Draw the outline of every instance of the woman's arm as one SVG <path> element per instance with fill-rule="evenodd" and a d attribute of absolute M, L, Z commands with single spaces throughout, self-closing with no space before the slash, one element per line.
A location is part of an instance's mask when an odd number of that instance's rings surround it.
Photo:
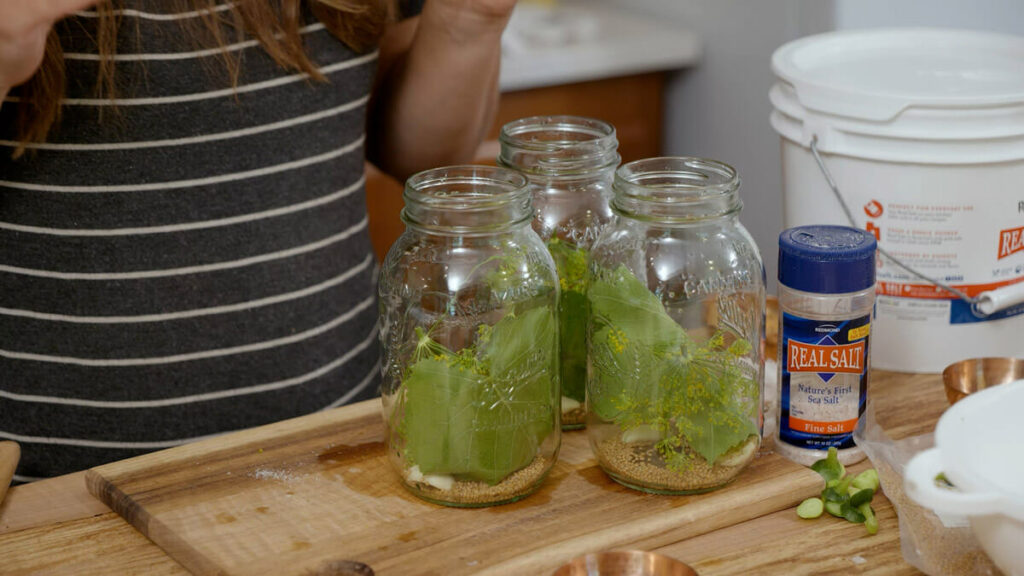
<path fill-rule="evenodd" d="M 497 104 L 497 87 L 500 59 L 500 38 L 516 0 L 427 0 L 420 16 L 392 26 L 382 39 L 377 84 L 373 100 L 368 131 L 368 152 L 370 159 L 385 171 L 401 179 L 427 168 L 470 161 L 493 120 Z"/>
<path fill-rule="evenodd" d="M 5 97 L 11 88 L 24 82 L 32 76 L 41 64 L 48 34 L 54 23 L 74 11 L 83 9 L 95 3 L 97 0 L 1 0 L 0 5 L 0 102 Z"/>

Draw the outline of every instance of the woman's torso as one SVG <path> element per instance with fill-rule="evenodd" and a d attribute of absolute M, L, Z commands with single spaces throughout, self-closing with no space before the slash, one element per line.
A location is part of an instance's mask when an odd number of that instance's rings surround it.
<path fill-rule="evenodd" d="M 92 37 L 97 19 L 84 14 L 74 18 L 73 37 L 65 43 L 68 89 L 62 120 L 45 145 L 11 161 L 16 100 L 0 107 L 0 290 L 0 437 L 20 441 L 24 452 L 18 480 L 55 475 L 209 435 L 291 417 L 374 395 L 377 385 L 375 263 L 368 237 L 363 180 L 363 143 L 367 97 L 376 65 L 376 53 L 356 55 L 310 18 L 302 32 L 309 54 L 329 81 L 319 84 L 278 66 L 250 39 L 228 41 L 231 53 L 239 58 L 241 74 L 234 89 L 217 50 L 202 51 L 184 38 L 180 20 L 196 15 L 160 12 L 167 2 L 134 2 L 121 16 L 116 109 L 93 98 L 98 62 Z"/>

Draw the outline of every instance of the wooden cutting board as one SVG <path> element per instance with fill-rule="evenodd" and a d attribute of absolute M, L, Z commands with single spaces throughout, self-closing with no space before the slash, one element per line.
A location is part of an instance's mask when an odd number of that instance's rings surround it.
<path fill-rule="evenodd" d="M 370 401 L 94 468 L 87 473 L 88 489 L 179 562 L 195 574 L 338 574 L 341 560 L 366 562 L 378 574 L 547 574 L 571 558 L 585 552 L 620 547 L 653 548 L 787 508 L 820 491 L 821 481 L 818 475 L 775 454 L 762 454 L 728 487 L 703 495 L 670 497 L 638 493 L 614 483 L 600 470 L 591 454 L 585 432 L 565 433 L 559 460 L 543 487 L 530 497 L 514 504 L 482 509 L 454 509 L 423 502 L 406 491 L 388 462 L 378 401 Z"/>

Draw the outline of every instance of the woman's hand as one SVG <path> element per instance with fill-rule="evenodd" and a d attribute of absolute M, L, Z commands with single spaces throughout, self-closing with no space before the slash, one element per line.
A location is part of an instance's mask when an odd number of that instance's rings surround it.
<path fill-rule="evenodd" d="M 380 168 L 401 180 L 414 172 L 428 168 L 472 161 L 483 138 L 491 126 L 497 109 L 501 35 L 515 5 L 515 0 L 427 0 L 420 16 L 392 27 L 381 42 L 377 89 L 374 95 L 368 134 L 368 154 Z"/>
<path fill-rule="evenodd" d="M 458 15 L 468 18 L 475 19 L 476 23 L 490 23 L 503 25 L 510 15 L 516 3 L 516 0 L 427 0 L 427 4 L 434 4 L 430 8 L 440 10 L 458 19 Z"/>
<path fill-rule="evenodd" d="M 0 95 L 5 95 L 10 88 L 26 81 L 35 73 L 42 61 L 48 35 L 54 23 L 75 11 L 80 10 L 93 4 L 98 0 L 3 0 L 0 4 Z"/>
<path fill-rule="evenodd" d="M 484 38 L 500 37 L 515 5 L 515 0 L 426 0 L 423 10 L 423 22 L 427 25 L 443 30 L 456 42 L 472 43 Z"/>

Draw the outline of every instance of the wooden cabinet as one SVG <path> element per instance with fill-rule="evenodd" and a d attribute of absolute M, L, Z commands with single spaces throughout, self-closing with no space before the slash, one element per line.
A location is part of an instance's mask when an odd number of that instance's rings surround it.
<path fill-rule="evenodd" d="M 399 217 L 403 203 L 402 196 L 403 184 L 381 171 L 371 164 L 366 163 L 366 183 L 367 205 L 369 216 L 368 228 L 375 253 L 379 261 L 383 261 L 390 246 L 398 237 L 405 228 Z"/>
<path fill-rule="evenodd" d="M 476 163 L 493 164 L 499 149 L 497 138 L 501 128 L 507 122 L 527 116 L 565 114 L 595 117 L 611 123 L 616 127 L 620 153 L 624 162 L 661 154 L 662 142 L 664 73 L 659 72 L 502 93 L 496 120 L 487 138 L 478 151 Z M 367 178 L 367 200 L 370 220 L 369 229 L 376 253 L 382 259 L 391 245 L 404 228 L 399 218 L 402 202 L 402 184 L 368 165 Z"/>
<path fill-rule="evenodd" d="M 508 122 L 527 116 L 566 114 L 597 118 L 610 123 L 616 128 L 620 153 L 624 162 L 659 155 L 661 151 L 663 115 L 662 104 L 664 73 L 645 74 L 512 92 L 502 94 L 496 121 L 483 147 L 491 158 L 497 154 L 497 139 L 501 126 Z"/>

